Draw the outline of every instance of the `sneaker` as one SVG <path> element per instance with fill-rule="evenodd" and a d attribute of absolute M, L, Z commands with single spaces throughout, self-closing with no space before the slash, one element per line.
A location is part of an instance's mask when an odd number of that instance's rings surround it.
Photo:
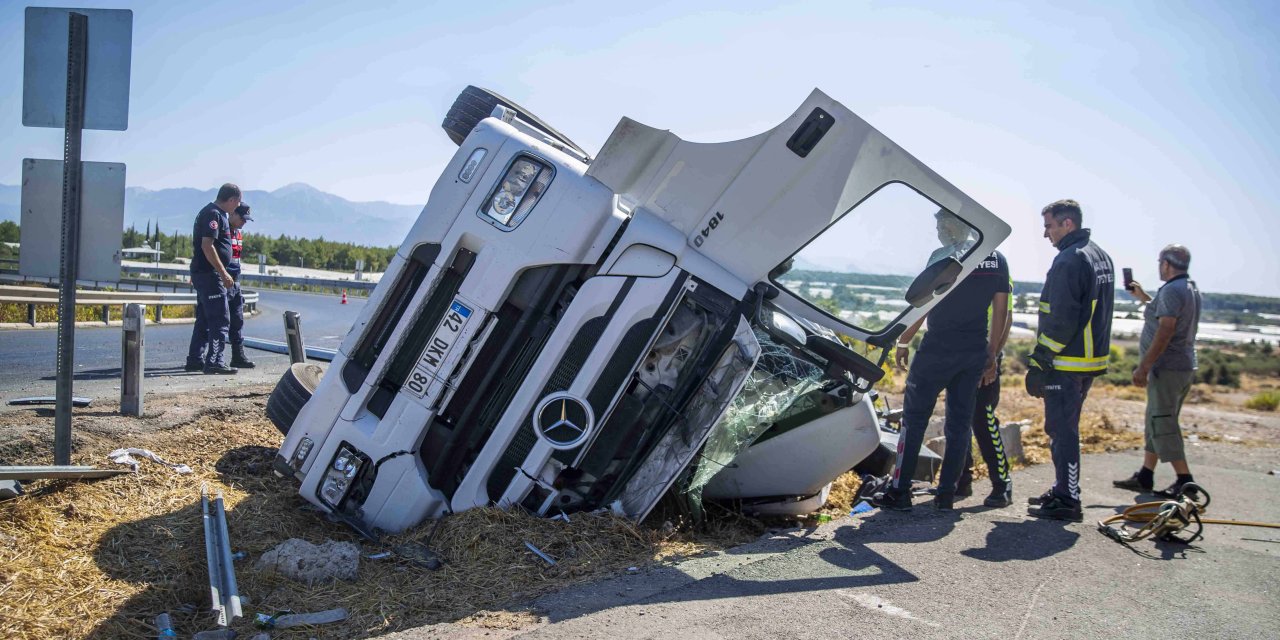
<path fill-rule="evenodd" d="M 1079 504 L 1074 505 L 1070 504 L 1058 496 L 1053 496 L 1039 506 L 1035 506 L 1028 509 L 1028 514 L 1034 517 L 1069 521 L 1074 522 L 1083 522 L 1083 510 Z"/>
<path fill-rule="evenodd" d="M 204 363 L 200 360 L 192 360 L 188 359 L 185 364 L 184 369 L 187 372 L 201 372 L 204 368 Z"/>
<path fill-rule="evenodd" d="M 1144 484 L 1140 478 L 1139 473 L 1135 472 L 1129 478 L 1113 481 L 1113 486 L 1122 489 L 1138 492 L 1150 492 L 1153 488 L 1153 484 Z"/>
<path fill-rule="evenodd" d="M 1029 497 L 1027 501 L 1029 506 L 1036 506 L 1044 504 L 1053 499 L 1052 488 L 1040 495 Z"/>
<path fill-rule="evenodd" d="M 912 508 L 911 496 L 909 492 L 900 492 L 893 489 L 889 489 L 872 497 L 869 503 L 873 506 L 883 510 L 904 511 L 910 511 Z"/>
<path fill-rule="evenodd" d="M 1153 494 L 1159 497 L 1167 499 L 1177 499 L 1182 496 L 1186 485 L 1193 485 L 1187 492 L 1189 496 L 1194 499 L 1199 496 L 1198 486 L 1194 481 L 1190 482 L 1178 482 L 1176 481 L 1165 489 L 1154 491 Z"/>
<path fill-rule="evenodd" d="M 1005 488 L 999 488 L 993 489 L 989 496 L 984 499 L 983 504 L 988 507 L 995 508 L 1009 507 L 1012 503 L 1012 486 Z"/>
<path fill-rule="evenodd" d="M 239 372 L 237 369 L 221 365 L 205 365 L 203 368 L 203 373 L 207 375 L 234 375 Z"/>
<path fill-rule="evenodd" d="M 954 509 L 954 494 L 940 493 L 933 498 L 932 504 L 935 509 L 941 511 L 950 511 Z"/>

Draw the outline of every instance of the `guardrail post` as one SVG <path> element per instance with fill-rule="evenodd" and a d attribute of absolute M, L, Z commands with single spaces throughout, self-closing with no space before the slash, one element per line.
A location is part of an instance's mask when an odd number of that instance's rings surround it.
<path fill-rule="evenodd" d="M 110 320 L 110 305 L 101 305 L 101 319 L 104 324 L 109 324 Z"/>
<path fill-rule="evenodd" d="M 298 363 L 305 362 L 306 358 L 301 326 L 301 317 L 297 312 L 291 311 L 285 311 L 283 315 L 284 319 L 286 339 L 290 359 L 291 363 Z"/>
<path fill-rule="evenodd" d="M 144 332 L 146 313 L 146 305 L 132 303 L 124 306 L 122 333 L 121 414 L 141 417 L 143 413 Z"/>
<path fill-rule="evenodd" d="M 162 322 L 163 318 L 163 304 L 156 304 L 155 307 L 155 316 L 154 321 L 158 324 Z"/>
<path fill-rule="evenodd" d="M 27 304 L 27 320 L 30 325 L 34 327 L 37 323 L 36 305 L 34 304 Z"/>

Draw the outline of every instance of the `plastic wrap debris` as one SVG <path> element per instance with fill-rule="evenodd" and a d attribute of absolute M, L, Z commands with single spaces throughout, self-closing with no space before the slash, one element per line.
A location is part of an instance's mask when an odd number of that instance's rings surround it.
<path fill-rule="evenodd" d="M 551 566 L 556 566 L 556 561 L 528 541 L 525 541 L 524 544 L 528 549 L 544 561 Z"/>
<path fill-rule="evenodd" d="M 697 465 L 683 491 L 695 519 L 702 519 L 702 491 L 715 475 L 746 449 L 800 397 L 820 387 L 824 374 L 818 366 L 796 356 L 790 349 L 777 343 L 761 330 L 753 329 L 760 346 L 760 355 L 757 363 L 739 394 L 735 397 L 707 440 Z"/>
<path fill-rule="evenodd" d="M 255 625 L 260 628 L 271 629 L 285 629 L 297 626 L 326 624 L 345 620 L 348 616 L 347 610 L 343 608 L 303 614 L 285 613 L 270 616 L 260 613 L 255 616 Z"/>
<path fill-rule="evenodd" d="M 135 474 L 140 464 L 134 456 L 140 456 L 170 468 L 180 474 L 188 474 L 193 472 L 187 465 L 167 462 L 150 450 L 138 448 L 122 448 L 110 452 L 107 456 L 113 463 L 130 465 Z"/>

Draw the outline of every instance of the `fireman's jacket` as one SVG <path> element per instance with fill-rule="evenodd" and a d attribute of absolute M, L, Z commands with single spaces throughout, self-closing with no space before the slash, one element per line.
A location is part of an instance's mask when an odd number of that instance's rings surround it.
<path fill-rule="evenodd" d="M 1107 372 L 1114 293 L 1114 268 L 1110 256 L 1091 240 L 1089 229 L 1081 229 L 1064 236 L 1058 243 L 1059 254 L 1055 258 L 1047 275 L 1040 299 L 1037 344 L 1029 359 L 1032 367 L 1096 376 Z"/>

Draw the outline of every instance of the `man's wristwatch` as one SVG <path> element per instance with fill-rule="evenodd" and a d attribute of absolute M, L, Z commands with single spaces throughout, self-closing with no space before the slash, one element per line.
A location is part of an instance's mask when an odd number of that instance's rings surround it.
<path fill-rule="evenodd" d="M 910 346 L 910 343 L 898 343 L 897 346 L 898 349 L 905 349 L 909 350 Z"/>

